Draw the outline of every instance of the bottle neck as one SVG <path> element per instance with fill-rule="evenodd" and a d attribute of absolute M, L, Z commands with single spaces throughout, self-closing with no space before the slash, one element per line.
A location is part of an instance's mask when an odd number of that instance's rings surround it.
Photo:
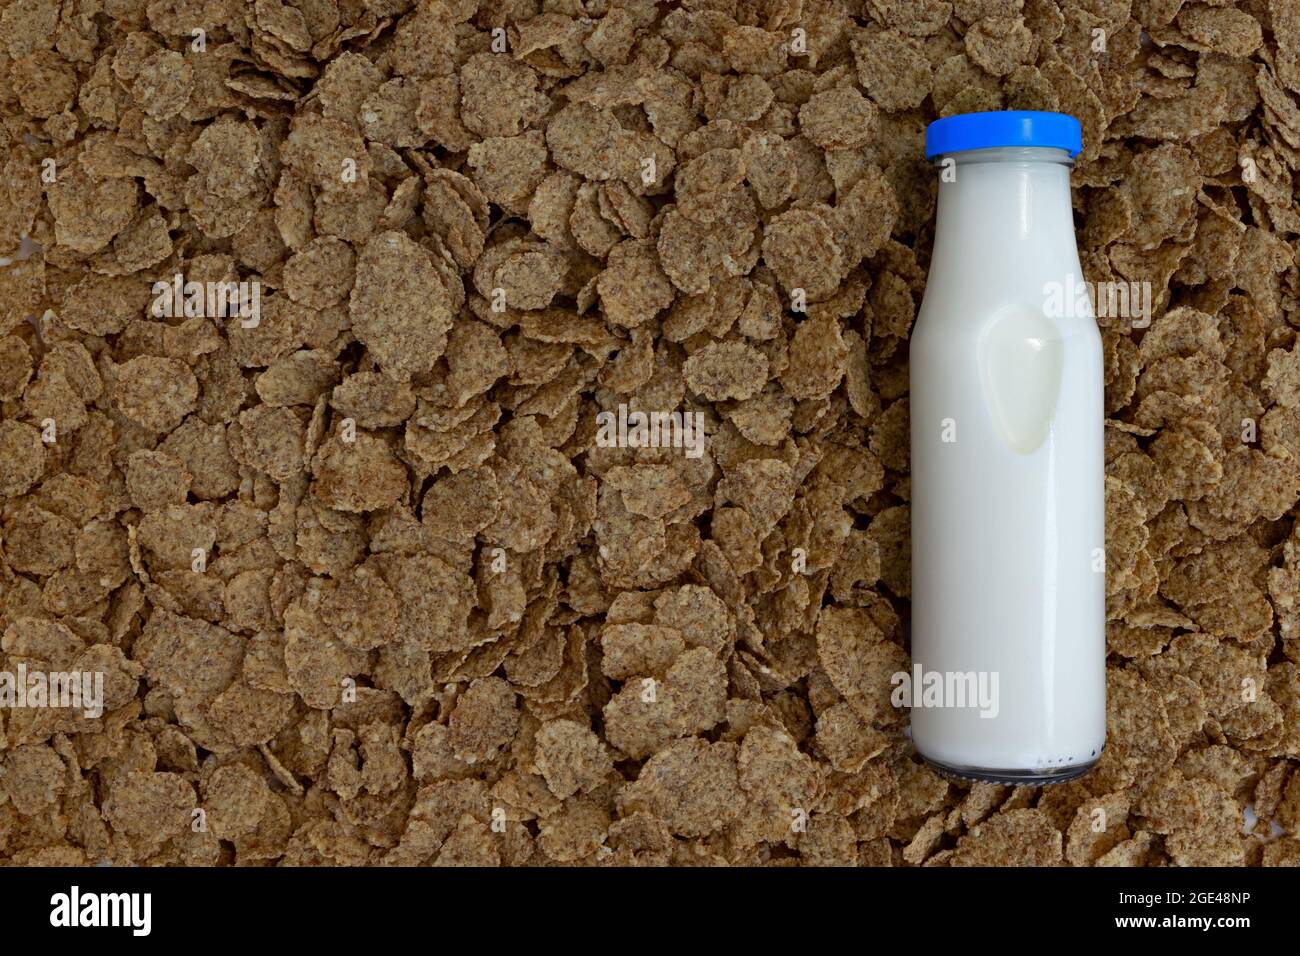
<path fill-rule="evenodd" d="M 940 180 L 935 245 L 936 258 L 973 256 L 980 261 L 1013 261 L 1029 248 L 1034 249 L 1033 261 L 1064 256 L 1077 260 L 1069 182 L 1070 162 L 1063 150 L 1031 148 L 983 150 L 957 154 L 939 163 Z"/>

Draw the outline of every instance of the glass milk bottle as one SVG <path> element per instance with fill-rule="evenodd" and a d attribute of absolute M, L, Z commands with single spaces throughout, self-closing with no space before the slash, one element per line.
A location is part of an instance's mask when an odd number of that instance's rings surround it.
<path fill-rule="evenodd" d="M 938 120 L 927 129 L 926 152 L 940 175 L 936 234 L 927 286 L 910 345 L 912 492 L 912 738 L 920 754 L 938 771 L 976 780 L 1031 785 L 1069 780 L 1086 772 L 1098 759 L 1105 742 L 1105 655 L 1103 377 L 1101 340 L 1085 288 L 1074 234 L 1069 175 L 1081 145 L 1080 124 L 1070 115 L 1024 111 L 964 114 Z"/>

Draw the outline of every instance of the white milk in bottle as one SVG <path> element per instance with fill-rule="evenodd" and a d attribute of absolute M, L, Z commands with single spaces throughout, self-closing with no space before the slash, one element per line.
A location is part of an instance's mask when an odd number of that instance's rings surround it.
<path fill-rule="evenodd" d="M 1069 176 L 1081 143 L 1079 121 L 1061 114 L 1033 112 L 959 114 L 930 124 L 926 151 L 940 177 L 936 235 L 927 286 L 910 345 L 912 492 L 912 738 L 920 754 L 940 772 L 1000 783 L 1039 784 L 1076 778 L 1097 762 L 1105 741 L 1105 628 L 1102 344 L 1083 280 L 1074 232 Z"/>

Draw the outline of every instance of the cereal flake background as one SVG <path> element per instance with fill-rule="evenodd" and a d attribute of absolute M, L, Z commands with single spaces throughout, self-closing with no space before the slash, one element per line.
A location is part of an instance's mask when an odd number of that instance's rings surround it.
<path fill-rule="evenodd" d="M 11 864 L 425 864 L 1294 865 L 1300 862 L 1300 280 L 1300 8 L 1291 0 L 687 0 L 255 0 L 0 0 L 0 313 L 0 669 L 103 671 L 106 712 L 0 710 L 0 859 Z M 936 173 L 922 161 L 924 125 L 941 114 L 1005 108 L 1064 110 L 1082 119 L 1085 147 L 1072 180 L 1086 278 L 1152 284 L 1153 322 L 1106 321 L 1109 743 L 1099 768 L 1081 781 L 1042 790 L 948 783 L 917 763 L 889 697 L 889 674 L 908 668 L 909 518 L 907 346 L 932 247 Z M 596 416 L 620 409 L 702 414 L 705 449 L 601 447 Z M 152 286 L 177 274 L 198 283 L 258 282 L 261 317 L 154 315 Z"/>

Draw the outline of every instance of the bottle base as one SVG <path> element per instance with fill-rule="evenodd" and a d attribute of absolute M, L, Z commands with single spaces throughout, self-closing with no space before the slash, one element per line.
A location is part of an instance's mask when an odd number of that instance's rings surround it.
<path fill-rule="evenodd" d="M 1068 782 L 1082 777 L 1094 767 L 1100 758 L 1093 758 L 1083 763 L 1065 766 L 1030 769 L 1003 769 L 976 767 L 949 764 L 935 760 L 923 754 L 919 754 L 931 768 L 942 776 L 974 782 L 989 783 L 1014 786 L 1041 786 Z"/>

